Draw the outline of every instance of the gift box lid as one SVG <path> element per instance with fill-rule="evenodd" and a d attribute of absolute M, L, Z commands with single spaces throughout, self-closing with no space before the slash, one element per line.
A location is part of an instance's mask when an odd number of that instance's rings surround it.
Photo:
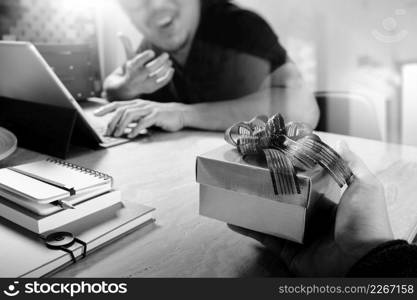
<path fill-rule="evenodd" d="M 320 168 L 305 172 L 301 172 L 297 174 L 299 181 L 301 193 L 293 195 L 275 195 L 269 169 L 259 160 L 253 157 L 248 157 L 244 158 L 236 149 L 228 145 L 226 145 L 197 157 L 196 170 L 196 179 L 198 183 L 228 190 L 236 192 L 261 197 L 275 201 L 308 208 L 311 193 L 312 183 L 325 175 Z"/>

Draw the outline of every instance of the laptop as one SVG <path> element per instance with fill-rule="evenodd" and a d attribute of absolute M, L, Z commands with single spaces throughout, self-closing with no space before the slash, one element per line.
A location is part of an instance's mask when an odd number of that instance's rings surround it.
<path fill-rule="evenodd" d="M 75 110 L 79 116 L 81 126 L 80 130 L 98 145 L 105 148 L 127 143 L 131 139 L 110 137 L 105 135 L 108 124 L 112 117 L 111 113 L 104 117 L 97 117 L 93 114 L 96 110 L 108 102 L 103 99 L 92 99 L 82 103 L 78 103 L 51 68 L 33 44 L 28 42 L 18 42 L 0 41 L 0 97 L 21 100 L 58 107 Z M 125 133 L 124 137 L 131 131 L 135 124 L 131 124 Z"/>

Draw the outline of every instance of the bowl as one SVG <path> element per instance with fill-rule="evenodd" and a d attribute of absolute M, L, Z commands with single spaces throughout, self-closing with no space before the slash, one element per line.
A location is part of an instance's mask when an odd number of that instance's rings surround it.
<path fill-rule="evenodd" d="M 9 131 L 5 129 L 0 127 L 0 161 L 5 159 L 11 155 L 16 151 L 17 147 L 17 139 L 15 135 Z"/>

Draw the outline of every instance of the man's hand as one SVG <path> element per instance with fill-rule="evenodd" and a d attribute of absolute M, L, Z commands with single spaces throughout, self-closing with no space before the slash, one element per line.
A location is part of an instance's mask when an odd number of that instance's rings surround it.
<path fill-rule="evenodd" d="M 310 237 L 305 245 L 300 245 L 274 237 L 230 225 L 232 230 L 257 240 L 281 258 L 293 274 L 299 276 L 323 277 L 330 276 L 344 276 L 356 262 L 379 244 L 392 240 L 393 236 L 387 212 L 383 187 L 378 180 L 368 169 L 362 161 L 343 144 L 339 147 L 342 156 L 349 164 L 356 178 L 352 185 L 345 191 L 338 206 L 327 199 L 321 199 L 319 205 L 313 215 L 312 227 L 307 229 L 307 233 Z"/>
<path fill-rule="evenodd" d="M 164 130 L 171 132 L 175 132 L 181 130 L 184 126 L 184 113 L 187 109 L 187 105 L 179 103 L 161 103 L 143 100 L 131 100 L 133 101 L 114 102 L 105 106 L 94 113 L 97 116 L 103 116 L 110 113 L 114 113 L 114 116 L 108 126 L 107 135 L 118 137 L 122 136 L 127 128 L 133 123 L 137 123 L 137 125 L 128 136 L 130 138 L 134 138 L 139 135 L 142 131 L 150 127 L 155 126 L 159 127 Z"/>
<path fill-rule="evenodd" d="M 127 57 L 127 61 L 121 70 L 117 70 L 106 79 L 105 88 L 108 94 L 122 95 L 124 99 L 131 99 L 140 95 L 153 93 L 165 86 L 173 79 L 174 71 L 169 55 L 165 53 L 155 59 L 155 52 L 151 50 L 148 50 L 136 55 L 129 39 L 122 34 L 118 34 L 123 46 Z"/>

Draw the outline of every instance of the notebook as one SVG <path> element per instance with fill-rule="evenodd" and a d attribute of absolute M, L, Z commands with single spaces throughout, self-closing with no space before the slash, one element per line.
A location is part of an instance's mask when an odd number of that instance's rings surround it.
<path fill-rule="evenodd" d="M 4 198 L 11 202 L 12 202 L 27 210 L 40 216 L 46 216 L 55 213 L 64 209 L 68 209 L 74 207 L 76 209 L 77 205 L 94 197 L 97 197 L 108 192 L 108 188 L 104 186 L 95 188 L 85 193 L 80 193 L 60 201 L 48 203 L 41 203 L 33 201 L 29 201 L 17 195 L 4 190 L 0 190 L 0 202 L 2 202 L 2 198 Z M 62 206 L 66 205 L 66 207 Z"/>
<path fill-rule="evenodd" d="M 5 198 L 39 215 L 46 215 L 54 213 L 63 208 L 69 208 L 90 198 L 103 194 L 112 190 L 113 183 L 113 179 L 108 175 L 63 161 L 51 159 L 41 161 L 27 164 L 4 169 L 0 169 L 0 196 Z"/>
<path fill-rule="evenodd" d="M 75 194 L 90 188 L 105 184 L 110 185 L 112 184 L 112 178 L 108 175 L 63 161 L 52 159 L 48 159 L 46 160 L 27 164 L 10 168 L 11 170 L 45 182 L 49 184 L 68 191 L 73 194 Z"/>
<path fill-rule="evenodd" d="M 32 178 L 28 176 L 18 173 L 10 169 L 2 169 L 0 172 L 0 194 L 4 189 L 4 191 L 14 195 L 22 198 L 40 203 L 50 203 L 62 199 L 66 198 L 71 196 L 70 192 L 54 186 Z"/>
<path fill-rule="evenodd" d="M 58 209 L 56 213 L 49 214 L 44 216 L 30 212 L 9 200 L 0 198 L 0 216 L 28 230 L 37 234 L 44 234 L 71 223 L 82 219 L 106 209 L 112 207 L 116 210 L 120 209 L 121 205 L 121 193 L 118 191 L 112 191 L 85 201 L 78 205 L 77 205 L 75 209 L 60 209 L 56 206 L 50 205 L 52 209 Z"/>

